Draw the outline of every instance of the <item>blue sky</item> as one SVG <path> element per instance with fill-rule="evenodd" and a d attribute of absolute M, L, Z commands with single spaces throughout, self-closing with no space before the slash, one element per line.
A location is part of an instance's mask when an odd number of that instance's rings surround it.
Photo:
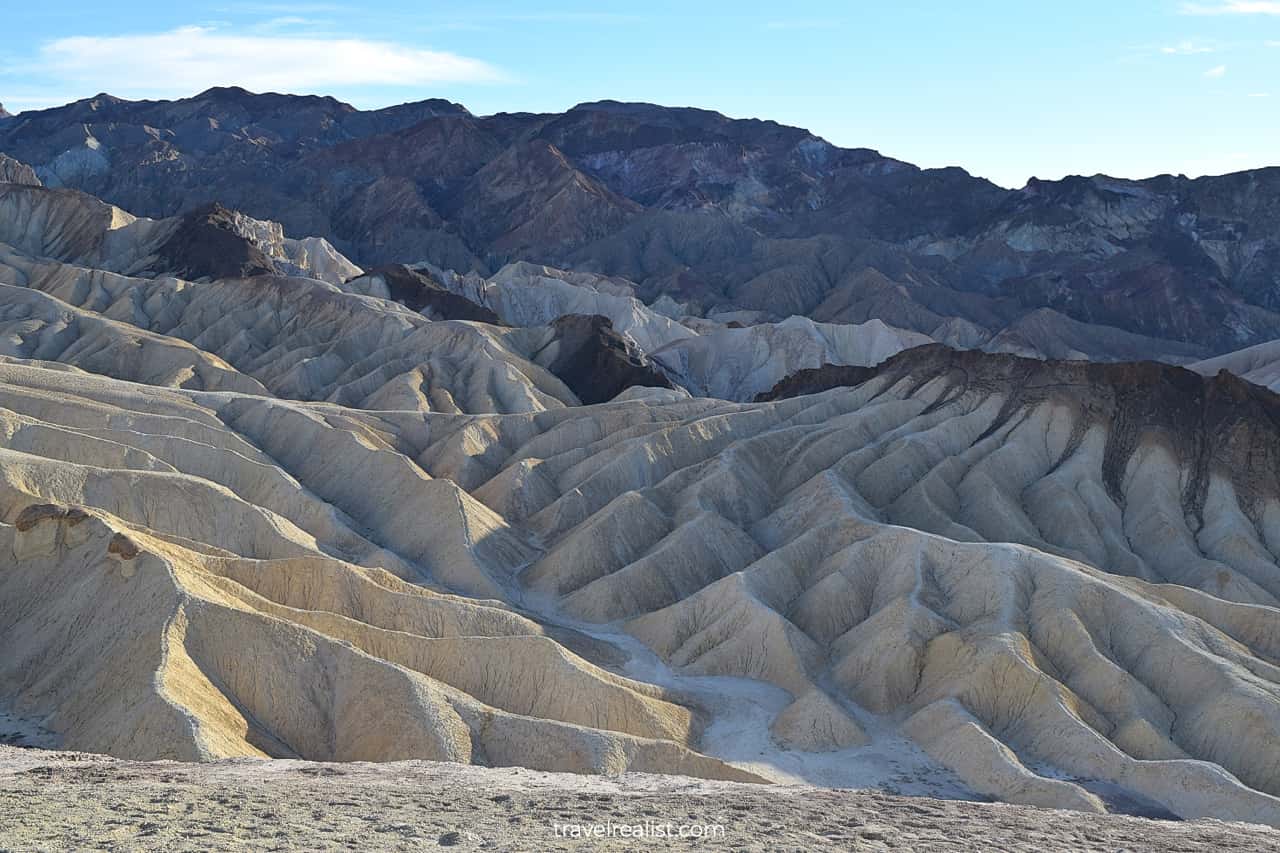
<path fill-rule="evenodd" d="M 523 3 L 509 2 L 127 2 L 46 0 L 8 4 L 0 53 L 0 99 L 11 112 L 58 104 L 104 91 L 123 97 L 177 97 L 217 84 L 239 84 L 251 89 L 333 94 L 364 108 L 434 96 L 462 102 L 475 112 L 562 110 L 578 102 L 606 98 L 705 107 L 737 117 L 760 117 L 803 126 L 839 145 L 868 147 L 925 166 L 958 165 L 1007 186 L 1074 173 L 1138 177 L 1159 173 L 1214 174 L 1280 162 L 1280 0 L 1073 0 L 979 0 L 943 2 L 722 2 L 718 0 Z"/>

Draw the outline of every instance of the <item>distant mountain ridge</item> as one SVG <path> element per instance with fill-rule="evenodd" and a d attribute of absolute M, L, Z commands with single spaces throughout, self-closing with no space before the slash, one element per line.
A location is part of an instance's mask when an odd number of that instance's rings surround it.
<path fill-rule="evenodd" d="M 1076 358 L 1193 361 L 1280 338 L 1280 168 L 1195 179 L 1165 175 L 1141 181 L 1075 177 L 1006 190 L 957 168 L 922 169 L 866 149 L 842 149 L 800 129 L 760 120 L 734 120 L 710 111 L 605 101 L 579 105 L 563 113 L 475 116 L 458 103 L 430 100 L 365 112 L 329 97 L 256 94 L 237 88 L 218 88 L 178 101 L 127 101 L 104 94 L 53 109 L 23 113 L 0 122 L 0 151 L 32 167 L 46 185 L 79 188 L 141 215 L 164 217 L 216 202 L 283 225 L 287 232 L 322 236 L 361 266 L 427 261 L 441 268 L 490 274 L 513 259 L 629 278 L 645 303 L 667 296 L 691 316 L 753 311 L 763 321 L 801 314 L 823 322 L 856 324 L 874 319 L 951 344 Z"/>

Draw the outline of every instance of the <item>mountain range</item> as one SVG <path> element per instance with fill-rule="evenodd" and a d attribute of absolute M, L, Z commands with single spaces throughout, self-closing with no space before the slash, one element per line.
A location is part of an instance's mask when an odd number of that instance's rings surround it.
<path fill-rule="evenodd" d="M 629 279 L 643 302 L 672 299 L 686 315 L 774 321 L 798 314 L 823 322 L 858 323 L 874 319 L 953 345 L 1060 358 L 1196 360 L 1271 340 L 1280 334 L 1280 169 L 1196 179 L 1167 175 L 1139 181 L 1075 177 L 1006 190 L 957 168 L 924 170 L 866 149 L 840 149 L 804 130 L 759 120 L 733 120 L 710 111 L 613 102 L 585 103 L 560 114 L 474 115 L 459 105 L 435 99 L 367 112 L 326 97 L 253 94 L 237 88 L 218 88 L 178 101 L 127 101 L 104 94 L 60 107 L 0 118 L 0 151 L 33 167 L 46 186 L 78 188 L 139 215 L 167 218 L 213 202 L 283 226 L 288 233 L 323 237 L 361 266 L 416 262 L 488 276 L 515 260 Z"/>

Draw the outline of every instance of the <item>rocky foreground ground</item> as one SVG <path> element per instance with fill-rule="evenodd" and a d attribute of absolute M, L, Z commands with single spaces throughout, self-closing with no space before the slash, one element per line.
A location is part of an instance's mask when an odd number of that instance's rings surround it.
<path fill-rule="evenodd" d="M 767 850 L 1243 851 L 1280 849 L 1280 831 L 1256 825 L 1210 821 L 1171 822 L 993 804 L 898 797 L 878 792 L 738 784 L 639 774 L 605 778 L 416 761 L 388 764 L 346 764 L 245 760 L 197 764 L 124 762 L 93 755 L 0 747 L 0 851 L 87 850 L 419 850 L 440 848 L 504 850 L 688 849 Z M 648 837 L 633 838 L 623 827 L 647 827 Z M 683 824 L 687 838 L 672 838 Z"/>

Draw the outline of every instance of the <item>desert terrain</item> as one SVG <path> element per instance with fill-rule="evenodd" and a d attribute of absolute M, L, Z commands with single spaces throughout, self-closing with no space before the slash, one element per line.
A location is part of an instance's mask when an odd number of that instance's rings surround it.
<path fill-rule="evenodd" d="M 1265 851 L 1280 845 L 1280 832 L 1262 826 L 1208 820 L 1177 822 L 895 795 L 873 790 L 837 790 L 792 785 L 758 786 L 636 774 L 608 778 L 415 761 L 384 764 L 235 760 L 198 764 L 127 762 L 83 754 L 47 752 L 0 746 L 0 849 L 18 851 L 111 850 L 195 851 L 232 848 L 263 851 L 340 850 L 596 850 L 641 850 L 836 851 L 1069 850 L 1080 851 Z M 601 836 L 572 837 L 573 825 L 600 829 Z M 623 838 L 618 827 L 637 827 L 649 837 Z"/>
<path fill-rule="evenodd" d="M 176 103 L 99 100 L 0 120 L 0 144 L 36 165 L 0 153 L 0 741 L 0 845 L 12 849 L 398 848 L 593 849 L 581 824 L 718 824 L 724 838 L 662 838 L 673 846 L 755 849 L 1267 849 L 1280 825 L 1280 413 L 1271 305 L 1257 281 L 1271 238 L 1225 239 L 1271 222 L 1266 181 L 1038 182 L 1012 194 L 944 170 L 945 175 L 704 114 L 613 104 L 491 123 L 437 102 L 386 115 L 225 89 Z M 203 146 L 218 144 L 226 166 L 245 152 L 218 124 L 271 106 L 255 155 L 293 180 L 319 163 L 381 162 L 385 146 L 450 126 L 479 145 L 433 198 L 451 212 L 425 229 L 367 205 L 329 229 L 336 199 L 272 197 L 299 232 L 209 199 L 176 208 L 169 194 L 212 168 Z M 852 208 L 821 213 L 776 186 L 768 208 L 732 194 L 710 212 L 647 184 L 667 163 L 728 138 L 760 148 L 734 186 L 777 181 L 804 154 L 812 199 Z M 1155 312 L 1119 325 L 1113 300 L 1136 280 L 1205 308 L 1204 317 Z M 754 221 L 745 267 L 712 257 L 673 272 L 699 234 L 726 240 Z M 1074 286 L 1049 274 L 1056 262 L 1097 287 L 1059 312 L 1044 293 Z M 131 121 L 167 122 L 199 116 L 138 149 Z M 372 247 L 367 216 L 405 238 L 395 259 Z M 831 233 L 857 232 L 857 256 L 828 257 Z M 57 129 L 87 144 L 57 155 L 40 134 Z M 191 169 L 167 184 L 151 170 L 160 154 Z M 876 211 L 849 202 L 850 186 L 875 193 Z M 675 129 L 689 139 L 632 150 Z M 312 120 L 347 140 L 310 138 Z M 858 267 L 876 257 L 898 278 Z M 1223 280 L 1207 297 L 1190 278 Z M 345 170 L 351 193 L 372 175 Z M 84 189 L 141 205 L 129 211 Z"/>

